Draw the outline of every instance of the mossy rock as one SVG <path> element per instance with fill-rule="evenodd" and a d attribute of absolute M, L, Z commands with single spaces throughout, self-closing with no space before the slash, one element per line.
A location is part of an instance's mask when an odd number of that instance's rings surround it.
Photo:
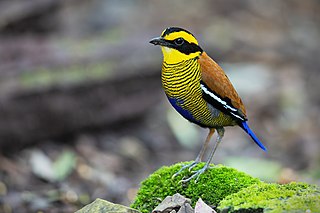
<path fill-rule="evenodd" d="M 182 165 L 191 162 L 182 162 L 169 167 L 165 166 L 161 168 L 152 174 L 145 180 L 142 182 L 136 198 L 131 207 L 140 211 L 143 213 L 151 212 L 165 197 L 179 193 L 184 196 L 191 199 L 194 205 L 200 196 L 208 205 L 215 206 L 224 198 L 229 195 L 237 192 L 242 189 L 254 184 L 260 184 L 261 181 L 235 169 L 219 165 L 211 165 L 211 168 L 201 175 L 196 183 L 193 179 L 187 183 L 178 182 L 184 177 L 188 177 L 193 174 L 186 169 L 172 180 L 172 176 L 180 169 Z M 201 169 L 206 163 L 199 163 L 193 170 Z"/>
<path fill-rule="evenodd" d="M 250 186 L 241 190 L 237 193 L 231 194 L 221 201 L 218 208 L 221 212 L 248 213 L 248 212 L 253 213 L 263 212 L 264 213 L 285 213 L 283 212 L 304 213 L 309 212 L 311 213 L 320 212 L 320 188 L 316 186 L 303 183 L 293 183 L 282 185 L 273 183 L 273 184 L 262 183 Z"/>

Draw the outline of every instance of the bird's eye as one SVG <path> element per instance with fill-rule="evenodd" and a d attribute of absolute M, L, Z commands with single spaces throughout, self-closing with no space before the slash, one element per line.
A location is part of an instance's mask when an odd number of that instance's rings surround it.
<path fill-rule="evenodd" d="M 174 40 L 174 43 L 179 46 L 182 46 L 180 45 L 184 44 L 184 39 L 182 38 L 178 38 Z"/>

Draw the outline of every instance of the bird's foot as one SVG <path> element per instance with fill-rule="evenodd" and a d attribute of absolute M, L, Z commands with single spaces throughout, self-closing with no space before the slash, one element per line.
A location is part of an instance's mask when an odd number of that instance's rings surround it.
<path fill-rule="evenodd" d="M 189 164 L 183 165 L 181 169 L 172 176 L 172 180 L 173 179 L 177 176 L 183 171 L 186 169 L 188 169 L 190 172 L 192 169 L 193 168 L 199 163 L 199 161 L 195 161 Z"/>
<path fill-rule="evenodd" d="M 179 182 L 185 183 L 188 182 L 193 179 L 195 178 L 195 183 L 197 182 L 201 174 L 205 172 L 209 167 L 209 164 L 204 164 L 206 165 L 202 168 L 198 170 L 193 172 L 194 174 L 188 178 L 187 179 L 183 179 Z"/>

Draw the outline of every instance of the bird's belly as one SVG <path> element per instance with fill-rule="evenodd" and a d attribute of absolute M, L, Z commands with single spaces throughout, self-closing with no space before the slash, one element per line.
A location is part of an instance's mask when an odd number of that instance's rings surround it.
<path fill-rule="evenodd" d="M 167 91 L 165 90 L 169 101 L 174 108 L 186 119 L 203 127 L 212 127 L 210 128 L 218 127 L 234 125 L 234 123 L 230 116 L 226 115 L 219 110 L 214 107 L 206 102 L 202 97 L 201 90 L 197 91 L 192 91 L 187 88 L 180 87 L 178 94 L 167 93 Z"/>

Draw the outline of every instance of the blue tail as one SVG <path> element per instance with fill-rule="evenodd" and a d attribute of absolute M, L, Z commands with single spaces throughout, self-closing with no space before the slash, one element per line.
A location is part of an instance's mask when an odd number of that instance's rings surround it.
<path fill-rule="evenodd" d="M 265 146 L 264 146 L 253 132 L 249 127 L 246 121 L 243 122 L 238 125 L 248 134 L 249 134 L 256 144 L 262 149 L 266 152 L 267 150 Z"/>

